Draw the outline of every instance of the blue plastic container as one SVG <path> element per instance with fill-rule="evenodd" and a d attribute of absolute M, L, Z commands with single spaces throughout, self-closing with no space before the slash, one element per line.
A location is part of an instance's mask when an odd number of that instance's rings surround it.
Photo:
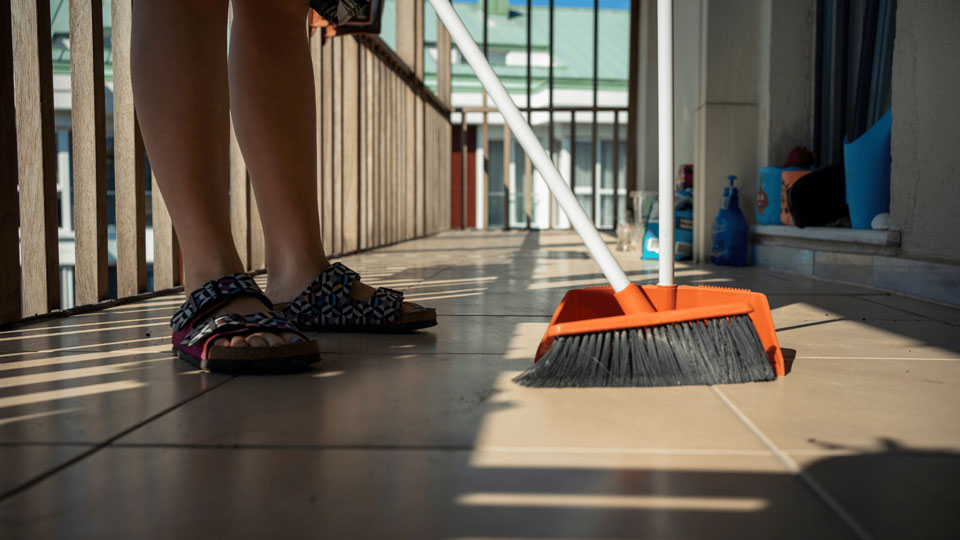
<path fill-rule="evenodd" d="M 739 198 L 738 191 L 734 184 L 736 177 L 731 175 L 727 177 L 731 186 L 724 188 L 723 196 L 723 205 L 716 218 L 712 230 L 713 244 L 711 252 L 711 261 L 715 264 L 719 265 L 742 266 L 746 264 L 747 256 L 747 224 L 744 216 L 739 206 Z"/>
<path fill-rule="evenodd" d="M 849 210 L 852 229 L 870 229 L 873 218 L 878 214 L 889 212 L 890 200 L 891 138 L 892 114 L 889 110 L 877 123 L 853 142 L 844 141 L 844 164 L 846 195 L 846 200 Z"/>
<path fill-rule="evenodd" d="M 681 190 L 675 193 L 674 227 L 674 260 L 687 260 L 692 259 L 693 229 L 692 190 Z M 642 249 L 642 259 L 659 259 L 659 235 L 658 208 L 656 204 L 651 209 L 649 218 L 645 228 Z"/>
<path fill-rule="evenodd" d="M 781 173 L 787 169 L 776 167 L 760 167 L 758 173 L 757 192 L 755 212 L 758 223 L 768 225 L 781 225 L 781 220 L 780 212 L 781 208 L 781 188 L 782 184 Z"/>

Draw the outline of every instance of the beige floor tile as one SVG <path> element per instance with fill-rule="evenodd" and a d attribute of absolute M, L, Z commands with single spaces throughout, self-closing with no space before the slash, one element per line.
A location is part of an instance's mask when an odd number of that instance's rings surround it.
<path fill-rule="evenodd" d="M 513 264 L 509 261 L 505 261 L 500 264 L 488 263 L 468 265 L 459 265 L 440 272 L 426 283 L 436 280 L 459 280 L 464 283 L 472 282 L 483 285 L 489 292 L 549 292 L 561 294 L 570 289 L 608 284 L 593 261 L 557 262 L 544 263 L 524 268 Z M 639 283 L 656 281 L 656 272 L 648 270 L 627 270 L 628 277 Z"/>
<path fill-rule="evenodd" d="M 98 325 L 88 326 L 74 326 L 91 321 L 79 318 L 74 324 L 66 324 L 64 328 L 46 328 L 25 330 L 19 329 L 10 331 L 0 337 L 0 356 L 13 353 L 23 353 L 67 347 L 85 346 L 137 339 L 152 338 L 171 335 L 171 329 L 167 318 L 157 320 L 151 315 L 147 321 L 136 321 L 141 318 L 139 312 L 128 322 L 104 322 Z"/>
<path fill-rule="evenodd" d="M 538 345 L 550 321 L 543 317 L 485 316 L 442 316 L 438 317 L 438 325 L 412 334 L 365 334 L 335 333 L 317 335 L 321 353 L 359 353 L 422 354 L 450 353 L 473 354 L 496 354 L 509 359 L 532 359 Z"/>
<path fill-rule="evenodd" d="M 866 451 L 884 447 L 888 441 L 910 448 L 947 448 L 960 451 L 960 424 L 957 420 L 960 409 L 960 361 L 901 361 L 872 359 L 830 360 L 805 358 L 795 360 L 791 373 L 773 383 L 721 386 L 721 391 L 764 433 L 779 447 L 786 451 L 839 450 Z"/>
<path fill-rule="evenodd" d="M 891 447 L 883 451 L 835 456 L 798 455 L 793 457 L 816 482 L 820 485 L 875 538 L 892 540 L 910 538 L 956 538 L 960 532 L 960 498 L 956 489 L 960 481 L 960 453 L 955 451 L 906 447 Z"/>
<path fill-rule="evenodd" d="M 869 302 L 857 296 L 839 295 L 768 294 L 767 296 L 775 322 L 779 325 L 788 321 L 806 320 L 815 321 L 831 319 L 872 320 L 929 321 L 927 318 L 897 309 Z"/>
<path fill-rule="evenodd" d="M 705 387 L 607 390 L 599 389 L 538 390 L 519 387 L 510 380 L 529 364 L 524 360 L 505 360 L 496 355 L 438 355 L 399 356 L 327 355 L 318 373 L 272 378 L 240 377 L 128 435 L 121 441 L 144 444 L 177 443 L 270 445 L 274 444 L 394 447 L 472 447 L 657 448 L 729 450 L 765 450 L 759 440 Z"/>
<path fill-rule="evenodd" d="M 605 463 L 601 455 L 565 456 L 560 462 L 530 454 L 486 456 L 467 452 L 154 449 L 117 448 L 102 451 L 0 507 L 0 527 L 16 538 L 46 538 L 68 534 L 72 538 L 437 538 L 648 538 L 771 539 L 846 538 L 850 535 L 836 516 L 769 456 L 634 456 Z"/>
<path fill-rule="evenodd" d="M 683 269 L 678 269 L 678 282 L 682 284 L 700 285 L 699 284 L 745 288 L 767 294 L 871 294 L 877 291 L 874 289 L 836 282 L 817 279 L 797 274 L 792 274 L 754 267 L 723 267 L 710 265 L 688 266 L 690 275 L 685 277 Z"/>
<path fill-rule="evenodd" d="M 475 286 L 461 285 L 451 290 L 442 285 L 422 285 L 405 290 L 405 299 L 435 308 L 439 315 L 505 315 L 539 317 L 551 317 L 563 297 L 564 292 L 488 292 L 481 283 Z"/>
<path fill-rule="evenodd" d="M 777 336 L 781 347 L 795 350 L 797 357 L 812 358 L 824 357 L 833 358 L 960 358 L 960 342 L 957 338 L 958 333 L 955 327 L 936 321 L 847 320 L 825 319 L 817 321 L 784 321 L 777 324 Z"/>
<path fill-rule="evenodd" d="M 957 308 L 900 295 L 896 294 L 875 294 L 859 296 L 858 297 L 865 301 L 895 308 L 905 312 L 954 324 L 960 324 L 960 308 Z"/>
<path fill-rule="evenodd" d="M 6 445 L 0 447 L 0 492 L 0 497 L 47 472 L 48 472 L 87 451 L 93 447 L 85 446 L 51 445 Z"/>
<path fill-rule="evenodd" d="M 85 348 L 46 354 L 27 354 L 2 358 L 0 364 L 0 442 L 50 442 L 99 443 L 225 380 L 226 376 L 198 372 L 172 355 L 168 343 L 147 345 Z"/>

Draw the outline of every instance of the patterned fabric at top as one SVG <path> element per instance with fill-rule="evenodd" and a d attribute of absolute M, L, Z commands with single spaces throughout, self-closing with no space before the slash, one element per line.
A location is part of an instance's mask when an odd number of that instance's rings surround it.
<path fill-rule="evenodd" d="M 192 292 L 171 319 L 170 324 L 175 331 L 181 331 L 194 319 L 206 312 L 210 311 L 223 304 L 227 298 L 234 296 L 250 296 L 258 299 L 271 310 L 273 306 L 269 299 L 261 290 L 252 277 L 246 273 L 231 274 L 216 280 L 208 282 L 198 289 Z"/>

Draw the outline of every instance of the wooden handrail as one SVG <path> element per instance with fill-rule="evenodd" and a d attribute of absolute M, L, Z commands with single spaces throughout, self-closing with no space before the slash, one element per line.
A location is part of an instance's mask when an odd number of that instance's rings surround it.
<path fill-rule="evenodd" d="M 49 2 L 45 0 L 14 0 L 0 18 L 0 151 L 17 159 L 3 159 L 0 172 L 0 326 L 108 306 L 156 294 L 147 291 L 145 184 L 152 186 L 153 291 L 174 291 L 181 282 L 181 264 L 177 238 L 154 177 L 145 175 L 145 155 L 133 103 L 130 76 L 130 46 L 132 0 L 112 0 L 115 195 L 117 224 L 117 298 L 108 298 L 106 174 L 102 0 L 71 1 L 71 64 L 76 240 L 76 309 L 61 310 L 58 246 L 57 151 L 53 120 L 53 97 Z M 422 76 L 376 36 L 342 36 L 322 44 L 319 34 L 312 37 L 311 50 L 317 93 L 317 203 L 322 215 L 322 241 L 332 257 L 435 233 L 450 227 L 450 126 L 449 84 L 439 86 L 443 98 L 423 84 Z M 263 234 L 249 175 L 231 127 L 229 196 L 232 233 L 247 270 L 260 271 L 265 264 Z M 416 45 L 411 49 L 414 60 L 422 56 L 423 48 Z M 71 216 L 62 216 L 68 228 Z M 422 15 L 416 27 L 422 32 Z"/>

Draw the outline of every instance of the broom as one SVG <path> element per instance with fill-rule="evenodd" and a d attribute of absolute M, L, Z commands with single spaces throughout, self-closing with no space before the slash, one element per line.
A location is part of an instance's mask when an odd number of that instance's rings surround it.
<path fill-rule="evenodd" d="M 770 380 L 783 373 L 783 363 L 765 296 L 756 292 L 705 287 L 679 287 L 674 284 L 673 201 L 672 170 L 673 139 L 672 112 L 672 6 L 670 0 L 658 0 L 659 154 L 659 218 L 660 228 L 659 285 L 639 287 L 629 280 L 470 35 L 449 0 L 430 0 L 437 14 L 545 182 L 611 286 L 569 291 L 555 314 L 538 350 L 536 364 L 514 380 L 522 385 L 540 387 L 651 386 L 731 383 Z"/>

